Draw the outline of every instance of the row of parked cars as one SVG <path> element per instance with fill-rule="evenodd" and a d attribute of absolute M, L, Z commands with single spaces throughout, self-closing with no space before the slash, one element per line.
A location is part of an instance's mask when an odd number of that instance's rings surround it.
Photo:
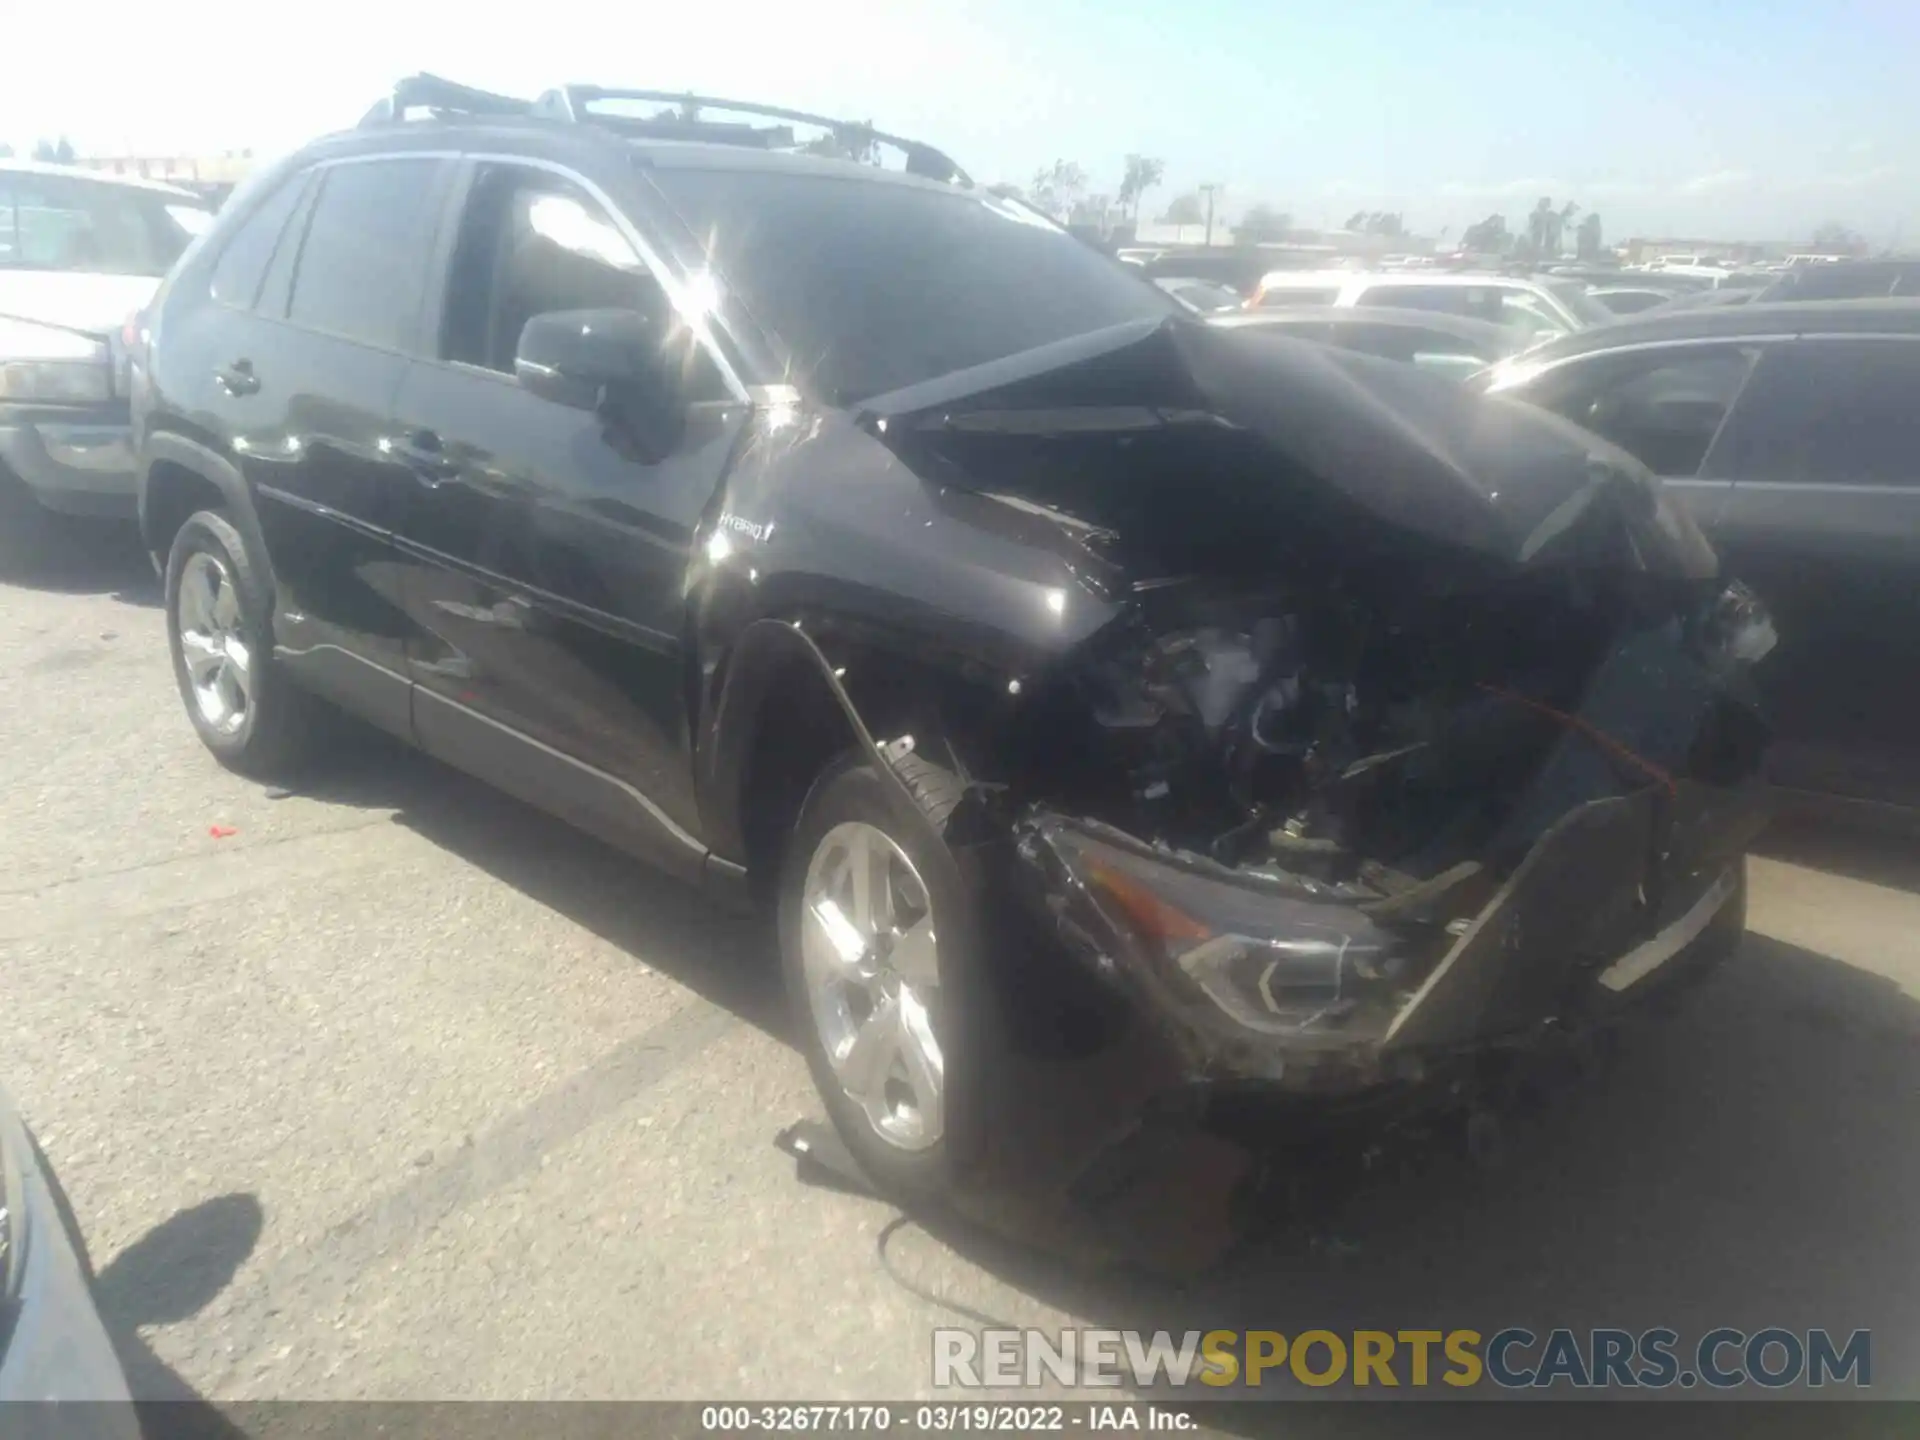
<path fill-rule="evenodd" d="M 568 86 L 528 102 L 417 76 L 352 131 L 323 139 L 254 176 L 177 259 L 123 344 L 134 508 L 164 585 L 170 653 L 186 720 L 221 763 L 261 777 L 324 762 L 343 715 L 383 729 L 732 902 L 772 908 L 798 1043 L 845 1145 L 875 1184 L 918 1206 L 1034 1171 L 1002 1142 L 1008 1117 L 1037 1103 L 1015 1061 L 1134 1076 L 1132 1093 L 1061 1083 L 1038 1102 L 1074 1113 L 1042 1168 L 1062 1181 L 1128 1174 L 1168 1118 L 1244 1116 L 1249 1091 L 1281 1107 L 1470 1105 L 1556 1037 L 1614 1023 L 1711 969 L 1743 930 L 1746 846 L 1766 816 L 1759 685 L 1771 650 L 1803 655 L 1802 616 L 1730 578 L 1710 542 L 1753 543 L 1798 578 L 1809 525 L 1855 581 L 1904 515 L 1911 420 L 1888 405 L 1916 339 L 1902 306 L 1750 308 L 1736 315 L 1605 324 L 1577 287 L 1470 276 L 1344 277 L 1308 304 L 1205 317 L 915 141 L 855 128 L 905 160 L 896 170 L 795 153 L 793 127 L 828 119 L 686 96 Z"/>
<path fill-rule="evenodd" d="M 1778 733 L 1770 771 L 1781 786 L 1866 802 L 1920 805 L 1920 747 L 1912 738 L 1920 706 L 1920 427 L 1913 404 L 1920 365 L 1920 261 L 1835 261 L 1760 275 L 1704 269 L 1486 275 L 1404 271 L 1280 271 L 1264 274 L 1244 296 L 1220 283 L 1204 309 L 1211 324 L 1279 332 L 1456 375 L 1478 390 L 1539 402 L 1623 446 L 1685 500 L 1730 570 L 1758 586 L 1779 617 L 1784 643 L 1767 668 L 1767 704 Z M 1160 272 L 1155 281 L 1185 302 L 1193 281 Z M 1192 262 L 1165 256 L 1148 271 L 1191 268 Z"/>

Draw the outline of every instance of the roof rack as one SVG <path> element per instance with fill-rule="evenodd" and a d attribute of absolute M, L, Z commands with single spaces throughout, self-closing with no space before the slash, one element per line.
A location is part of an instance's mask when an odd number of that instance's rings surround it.
<path fill-rule="evenodd" d="M 602 123 L 633 133 L 667 133 L 652 127 L 663 126 L 685 131 L 685 138 L 725 139 L 724 131 L 741 130 L 767 137 L 768 148 L 790 148 L 793 144 L 791 128 L 772 129 L 716 123 L 704 118 L 704 112 L 717 111 L 817 127 L 828 132 L 847 154 L 861 154 L 880 144 L 902 153 L 908 173 L 944 182 L 971 186 L 970 178 L 948 155 L 925 143 L 881 131 L 868 124 L 837 119 L 809 112 L 697 94 L 571 85 L 545 92 L 536 103 L 536 113 L 578 123 Z M 589 107 L 607 101 L 653 103 L 678 107 L 678 112 L 644 118 L 593 114 Z"/>
<path fill-rule="evenodd" d="M 794 110 L 697 94 L 570 85 L 548 90 L 532 102 L 470 87 L 424 73 L 403 79 L 360 120 L 363 127 L 406 121 L 411 111 L 427 110 L 433 117 L 472 116 L 511 117 L 595 125 L 629 135 L 735 144 L 768 149 L 801 149 L 792 128 L 795 123 L 823 129 L 837 152 L 848 158 L 866 157 L 879 145 L 901 152 L 908 173 L 946 183 L 971 187 L 972 181 L 954 161 L 933 146 L 877 130 L 870 125 Z M 606 102 L 650 103 L 673 107 L 650 115 L 609 114 L 591 109 Z M 707 111 L 786 122 L 772 126 L 710 120 Z"/>
<path fill-rule="evenodd" d="M 391 94 L 378 101 L 362 118 L 358 125 L 365 127 L 407 120 L 409 111 L 420 109 L 431 111 L 436 118 L 444 116 L 532 116 L 535 108 L 532 102 L 471 87 L 423 72 L 397 81 Z"/>

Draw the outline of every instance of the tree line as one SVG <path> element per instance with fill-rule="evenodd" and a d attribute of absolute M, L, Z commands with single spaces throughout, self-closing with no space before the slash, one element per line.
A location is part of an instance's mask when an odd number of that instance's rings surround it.
<path fill-rule="evenodd" d="M 77 157 L 77 152 L 68 138 L 63 135 L 56 140 L 41 139 L 35 142 L 30 152 L 32 160 L 50 163 L 72 163 Z M 0 143 L 0 159 L 15 158 L 15 150 L 10 144 Z"/>

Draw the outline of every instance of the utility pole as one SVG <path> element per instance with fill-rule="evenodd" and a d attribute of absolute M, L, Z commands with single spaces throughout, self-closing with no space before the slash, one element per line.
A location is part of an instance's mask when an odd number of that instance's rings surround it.
<path fill-rule="evenodd" d="M 1207 198 L 1205 245 L 1211 248 L 1214 227 L 1215 197 L 1218 190 L 1223 187 L 1216 183 L 1207 183 L 1197 187 Z"/>

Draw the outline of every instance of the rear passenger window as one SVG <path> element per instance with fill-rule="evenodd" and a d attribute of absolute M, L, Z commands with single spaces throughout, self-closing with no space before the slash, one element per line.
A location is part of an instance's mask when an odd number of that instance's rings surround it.
<path fill-rule="evenodd" d="M 241 308 L 251 308 L 258 303 L 261 286 L 277 245 L 309 176 L 303 175 L 284 182 L 242 219 L 226 243 L 212 276 L 211 291 L 217 302 Z"/>
<path fill-rule="evenodd" d="M 439 160 L 410 158 L 346 163 L 327 168 L 299 254 L 288 318 L 301 326 L 389 350 L 404 350 L 412 336 L 420 310 L 447 167 Z"/>
<path fill-rule="evenodd" d="M 1920 488 L 1920 340 L 1805 340 L 1781 346 L 1765 357 L 1741 398 L 1713 463 L 1716 471 L 1734 479 L 1784 481 L 1812 484 L 1878 484 Z"/>
<path fill-rule="evenodd" d="M 1699 470 L 1752 366 L 1752 351 L 1732 347 L 1645 352 L 1624 357 L 1602 357 L 1544 378 L 1528 397 L 1580 424 L 1627 450 L 1656 474 L 1676 478 L 1694 477 Z"/>

